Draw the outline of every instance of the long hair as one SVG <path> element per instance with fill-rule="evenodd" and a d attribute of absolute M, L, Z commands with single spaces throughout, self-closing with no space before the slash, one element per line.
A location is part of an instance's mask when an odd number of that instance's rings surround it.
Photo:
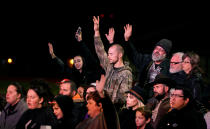
<path fill-rule="evenodd" d="M 193 52 L 186 52 L 183 56 L 182 58 L 183 60 L 188 57 L 190 58 L 190 62 L 192 66 L 192 71 L 191 69 L 190 73 L 188 77 L 194 74 L 199 74 L 203 75 L 204 73 L 203 69 L 200 67 L 200 56 L 196 53 L 192 51 Z"/>
<path fill-rule="evenodd" d="M 86 62 L 84 57 L 81 55 L 78 54 L 73 57 L 74 59 L 76 56 L 81 57 L 81 59 L 83 62 L 82 69 L 82 73 L 84 70 L 85 68 L 86 70 L 87 65 L 86 67 Z M 79 71 L 75 68 L 75 67 L 73 64 L 74 71 L 75 70 Z"/>

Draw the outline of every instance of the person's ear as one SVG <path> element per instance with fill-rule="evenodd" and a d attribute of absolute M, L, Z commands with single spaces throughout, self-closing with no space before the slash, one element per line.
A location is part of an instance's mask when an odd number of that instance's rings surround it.
<path fill-rule="evenodd" d="M 72 91 L 72 97 L 76 95 L 76 91 Z"/>
<path fill-rule="evenodd" d="M 39 104 L 42 104 L 44 100 L 44 98 L 42 96 L 39 101 Z"/>
<path fill-rule="evenodd" d="M 189 103 L 189 98 L 186 98 L 184 104 L 185 102 L 185 105 Z"/>
<path fill-rule="evenodd" d="M 146 121 L 147 125 L 151 120 L 151 118 L 148 118 Z"/>
<path fill-rule="evenodd" d="M 18 93 L 17 99 L 21 99 L 21 95 L 22 94 Z"/>
<path fill-rule="evenodd" d="M 168 92 L 169 92 L 169 87 L 167 86 L 165 86 L 165 91 Z"/>
<path fill-rule="evenodd" d="M 121 59 L 123 55 L 120 51 L 119 56 Z"/>
<path fill-rule="evenodd" d="M 102 113 L 103 110 L 102 103 L 99 103 L 100 110 Z"/>

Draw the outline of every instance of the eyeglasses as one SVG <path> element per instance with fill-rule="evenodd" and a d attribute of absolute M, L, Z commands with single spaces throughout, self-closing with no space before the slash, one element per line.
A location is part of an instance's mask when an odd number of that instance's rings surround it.
<path fill-rule="evenodd" d="M 181 97 L 185 97 L 182 95 L 174 94 L 170 94 L 170 97 L 175 97 L 176 98 Z"/>
<path fill-rule="evenodd" d="M 189 61 L 185 61 L 182 63 L 191 63 Z"/>
<path fill-rule="evenodd" d="M 178 64 L 183 62 L 169 62 L 172 64 Z"/>

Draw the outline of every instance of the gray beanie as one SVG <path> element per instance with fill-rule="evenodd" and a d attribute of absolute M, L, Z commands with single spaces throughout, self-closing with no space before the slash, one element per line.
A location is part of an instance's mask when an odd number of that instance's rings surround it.
<path fill-rule="evenodd" d="M 156 46 L 158 46 L 162 47 L 165 51 L 167 55 L 169 54 L 172 47 L 172 41 L 171 41 L 167 39 L 161 39 L 160 41 L 156 43 Z"/>

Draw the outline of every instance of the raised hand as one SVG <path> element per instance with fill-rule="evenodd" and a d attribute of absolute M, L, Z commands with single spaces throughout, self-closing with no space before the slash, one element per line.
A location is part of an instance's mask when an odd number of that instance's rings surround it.
<path fill-rule="evenodd" d="M 128 41 L 132 34 L 132 25 L 128 24 L 127 23 L 125 27 L 124 25 L 124 31 L 125 29 L 124 35 L 125 41 Z"/>
<path fill-rule="evenodd" d="M 104 35 L 106 36 L 106 37 L 110 44 L 111 44 L 115 41 L 114 40 L 115 31 L 113 27 L 111 28 L 109 28 L 109 33 Z"/>
<path fill-rule="evenodd" d="M 49 52 L 52 58 L 53 58 L 57 57 L 55 56 L 52 43 L 48 42 Z"/>
<path fill-rule="evenodd" d="M 94 28 L 95 33 L 95 37 L 98 36 L 100 36 L 99 29 L 99 16 L 95 17 L 96 16 L 93 16 Z"/>
<path fill-rule="evenodd" d="M 104 92 L 104 87 L 106 79 L 104 75 L 102 74 L 99 82 L 97 79 L 96 84 L 96 89 L 101 97 L 104 97 L 103 90 Z"/>
<path fill-rule="evenodd" d="M 78 27 L 78 28 L 75 34 L 75 37 L 78 42 L 81 42 L 82 40 L 82 32 L 81 27 Z"/>

